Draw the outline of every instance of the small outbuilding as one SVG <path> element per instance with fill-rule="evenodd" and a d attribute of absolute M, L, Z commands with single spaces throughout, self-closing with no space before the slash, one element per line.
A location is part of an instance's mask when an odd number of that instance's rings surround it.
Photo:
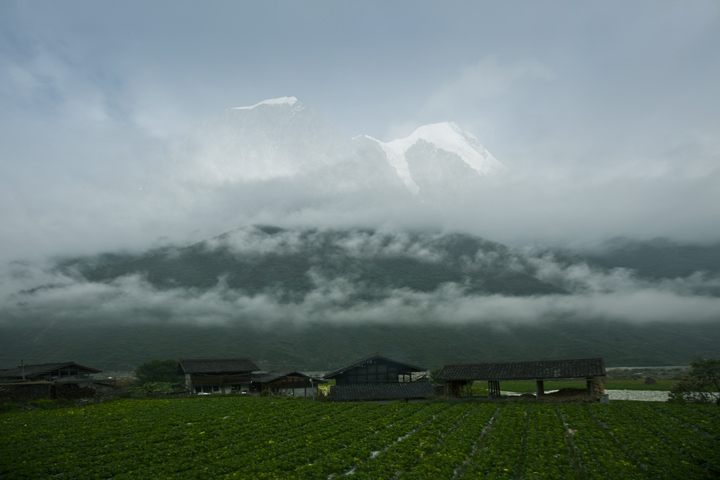
<path fill-rule="evenodd" d="M 330 388 L 330 399 L 338 401 L 360 401 L 393 400 L 402 399 L 406 400 L 427 398 L 435 394 L 433 387 L 426 378 L 417 379 L 412 375 L 425 371 L 425 369 L 387 358 L 376 353 L 362 358 L 347 365 L 325 374 L 324 378 L 329 380 L 334 379 L 336 384 Z"/>
<path fill-rule="evenodd" d="M 601 357 L 589 359 L 578 359 L 514 362 L 492 363 L 458 364 L 445 365 L 437 375 L 435 380 L 445 383 L 445 395 L 456 397 L 466 395 L 470 389 L 474 381 L 488 381 L 488 398 L 500 398 L 500 381 L 525 380 L 536 380 L 536 395 L 538 399 L 545 395 L 544 380 L 576 380 L 581 379 L 586 381 L 586 392 L 588 397 L 595 399 L 600 392 L 596 392 L 595 382 L 606 375 L 604 361 Z"/>
<path fill-rule="evenodd" d="M 246 393 L 250 392 L 252 381 L 252 373 L 261 370 L 248 358 L 238 358 L 234 359 L 179 359 L 178 373 L 184 375 L 186 389 L 192 393 L 201 394 L 215 394 Z"/>

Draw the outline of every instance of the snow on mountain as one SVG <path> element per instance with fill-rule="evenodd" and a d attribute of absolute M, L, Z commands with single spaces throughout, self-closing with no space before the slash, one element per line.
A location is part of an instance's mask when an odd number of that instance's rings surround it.
<path fill-rule="evenodd" d="M 367 136 L 365 137 L 377 142 L 386 154 L 388 163 L 396 170 L 398 176 L 402 181 L 405 186 L 411 193 L 415 194 L 419 193 L 419 187 L 414 181 L 410 172 L 408 163 L 405 158 L 405 153 L 409 146 L 392 145 L 391 143 L 385 143 L 371 137 Z"/>
<path fill-rule="evenodd" d="M 482 176 L 488 176 L 505 170 L 504 166 L 498 161 L 483 147 L 475 136 L 464 131 L 453 122 L 443 122 L 419 127 L 410 136 L 385 143 L 375 139 L 385 151 L 388 161 L 396 170 L 408 190 L 415 194 L 419 192 L 420 188 L 413 177 L 407 158 L 408 151 L 421 140 L 449 153 L 457 155 L 460 159 Z"/>
<path fill-rule="evenodd" d="M 262 101 L 252 106 L 235 107 L 234 110 L 248 110 L 253 109 L 261 105 L 289 105 L 291 106 L 298 102 L 297 98 L 293 96 L 294 97 L 282 97 L 274 99 L 270 99 Z"/>

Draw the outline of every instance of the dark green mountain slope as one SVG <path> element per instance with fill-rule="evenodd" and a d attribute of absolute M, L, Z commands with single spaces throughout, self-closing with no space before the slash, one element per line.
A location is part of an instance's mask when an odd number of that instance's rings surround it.
<path fill-rule="evenodd" d="M 500 327 L 487 324 L 451 325 L 409 325 L 371 324 L 359 325 L 311 324 L 300 326 L 280 323 L 264 326 L 238 322 L 230 326 L 197 326 L 161 323 L 144 325 L 29 325 L 3 326 L 0 338 L 0 367 L 11 368 L 23 358 L 27 364 L 70 360 L 101 369 L 133 370 L 137 365 L 152 359 L 179 358 L 223 358 L 250 357 L 263 369 L 331 370 L 365 355 L 375 352 L 429 368 L 435 368 L 447 363 L 514 361 L 545 359 L 604 357 L 608 366 L 678 365 L 687 363 L 697 355 L 720 357 L 720 322 L 688 323 L 666 323 L 634 324 L 616 321 L 557 321 Z"/>
<path fill-rule="evenodd" d="M 720 243 L 707 245 L 693 244 L 681 244 L 668 239 L 660 238 L 649 241 L 636 241 L 623 238 L 617 238 L 605 243 L 601 251 L 584 256 L 588 261 L 604 268 L 627 268 L 632 269 L 640 276 L 652 279 L 686 277 L 696 272 L 704 272 L 714 275 L 720 274 Z"/>
<path fill-rule="evenodd" d="M 510 267 L 516 258 L 506 246 L 465 235 L 412 234 L 399 236 L 366 230 L 324 231 L 312 230 L 292 231 L 271 227 L 257 227 L 252 229 L 233 232 L 184 248 L 155 250 L 142 255 L 119 255 L 67 260 L 61 264 L 64 269 L 76 268 L 83 277 L 92 282 L 103 282 L 131 274 L 144 275 L 154 286 L 162 288 L 190 287 L 204 289 L 212 288 L 222 279 L 230 288 L 253 294 L 270 291 L 279 292 L 288 300 L 300 298 L 315 288 L 312 275 L 328 280 L 345 278 L 362 287 L 362 298 L 376 298 L 388 289 L 404 288 L 422 292 L 435 291 L 442 284 L 451 282 L 465 285 L 469 292 L 510 295 L 538 295 L 564 293 L 563 289 L 535 278 L 529 265 Z M 478 263 L 478 256 L 487 259 Z"/>

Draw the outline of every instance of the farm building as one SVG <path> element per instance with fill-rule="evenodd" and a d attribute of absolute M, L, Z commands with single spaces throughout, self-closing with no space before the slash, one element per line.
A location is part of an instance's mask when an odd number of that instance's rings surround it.
<path fill-rule="evenodd" d="M 252 375 L 252 391 L 257 392 L 261 392 L 267 390 L 269 393 L 282 395 L 308 397 L 312 397 L 317 393 L 318 385 L 327 381 L 315 378 L 300 372 L 294 371 L 288 372 L 270 372 Z"/>
<path fill-rule="evenodd" d="M 0 371 L 0 395 L 15 399 L 60 398 L 74 398 L 94 395 L 94 383 L 91 375 L 101 373 L 101 370 L 80 365 L 74 362 L 63 362 L 32 365 L 21 365 L 12 369 Z"/>
<path fill-rule="evenodd" d="M 252 377 L 252 372 L 261 370 L 248 358 L 238 359 L 179 359 L 178 372 L 184 376 L 186 389 L 191 392 L 202 394 L 248 393 L 251 389 Z"/>
<path fill-rule="evenodd" d="M 586 381 L 586 394 L 591 398 L 596 398 L 600 392 L 596 391 L 595 384 L 596 380 L 606 375 L 603 358 L 585 359 L 491 363 L 445 365 L 436 377 L 437 381 L 444 382 L 446 396 L 461 396 L 468 393 L 473 381 L 488 381 L 488 398 L 500 398 L 500 381 L 531 380 L 536 381 L 536 394 L 538 398 L 545 395 L 544 380 L 575 380 L 582 379 Z"/>
<path fill-rule="evenodd" d="M 390 400 L 405 399 L 405 400 L 426 398 L 434 395 L 434 390 L 429 382 L 425 379 L 413 381 L 413 373 L 421 372 L 425 369 L 386 358 L 377 354 L 372 354 L 345 366 L 325 374 L 324 379 L 334 379 L 337 384 L 330 388 L 330 398 L 337 401 Z"/>

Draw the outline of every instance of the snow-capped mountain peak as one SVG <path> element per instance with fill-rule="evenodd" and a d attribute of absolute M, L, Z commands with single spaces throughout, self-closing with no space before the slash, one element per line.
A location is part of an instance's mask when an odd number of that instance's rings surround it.
<path fill-rule="evenodd" d="M 444 201 L 482 187 L 482 178 L 505 169 L 475 138 L 450 121 L 422 126 L 405 138 L 384 142 L 365 136 L 352 139 L 346 137 L 314 110 L 304 105 L 295 97 L 280 97 L 259 102 L 254 105 L 228 109 L 216 118 L 208 120 L 196 133 L 186 161 L 176 162 L 183 177 L 207 184 L 276 181 L 290 181 L 295 178 L 312 179 L 320 189 L 346 190 L 368 188 L 378 191 L 384 189 L 404 198 L 409 193 L 422 202 Z"/>
<path fill-rule="evenodd" d="M 255 108 L 261 105 L 287 105 L 291 106 L 296 104 L 299 100 L 293 96 L 291 97 L 283 97 L 272 99 L 268 99 L 251 106 L 235 107 L 234 110 L 250 110 Z"/>
<path fill-rule="evenodd" d="M 407 137 L 384 143 L 374 138 L 386 153 L 388 161 L 395 169 L 408 190 L 414 194 L 418 193 L 419 188 L 412 176 L 406 156 L 408 150 L 422 140 L 437 148 L 458 156 L 466 164 L 482 176 L 486 176 L 503 171 L 505 167 L 498 161 L 483 147 L 475 136 L 462 130 L 455 122 L 442 122 L 422 126 L 416 129 L 412 134 Z"/>
<path fill-rule="evenodd" d="M 388 143 L 393 149 L 406 151 L 419 140 L 424 140 L 446 151 L 457 154 L 466 163 L 482 175 L 489 175 L 504 170 L 504 166 L 498 161 L 483 147 L 475 136 L 462 130 L 455 122 L 444 122 L 421 126 L 408 137 L 392 141 Z"/>

